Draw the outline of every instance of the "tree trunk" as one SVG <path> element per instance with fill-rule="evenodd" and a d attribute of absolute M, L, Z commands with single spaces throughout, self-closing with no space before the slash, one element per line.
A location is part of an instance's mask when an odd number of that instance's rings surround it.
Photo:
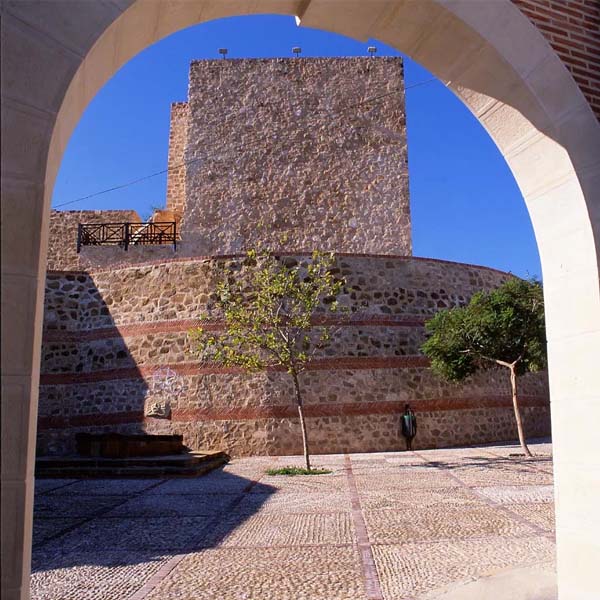
<path fill-rule="evenodd" d="M 294 383 L 295 390 L 302 435 L 303 443 L 303 451 L 307 470 L 311 470 L 309 451 L 307 434 L 305 421 L 303 411 L 303 407 L 299 383 L 297 373 L 293 372 L 292 374 Z"/>
<path fill-rule="evenodd" d="M 520 444 L 526 456 L 532 457 L 532 455 L 526 443 L 518 402 L 517 391 L 517 378 L 515 369 L 515 365 L 514 363 L 509 366 L 512 392 L 512 399 Z"/>

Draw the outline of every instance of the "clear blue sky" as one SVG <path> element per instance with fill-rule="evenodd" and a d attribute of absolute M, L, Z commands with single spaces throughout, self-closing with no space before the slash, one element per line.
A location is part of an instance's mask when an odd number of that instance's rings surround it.
<path fill-rule="evenodd" d="M 293 45 L 302 46 L 302 56 L 341 56 L 366 55 L 367 44 L 326 32 L 298 27 L 292 17 L 254 16 L 217 20 L 178 32 L 147 49 L 124 66 L 105 86 L 90 104 L 73 135 L 64 156 L 53 195 L 53 206 L 79 198 L 166 169 L 167 163 L 170 103 L 187 99 L 188 68 L 191 60 L 218 57 L 218 47 L 228 47 L 230 57 L 289 57 Z M 490 266 L 524 276 L 541 274 L 539 259 L 532 228 L 522 197 L 508 168 L 491 139 L 460 101 L 436 80 L 406 91 L 410 183 L 414 254 Z M 144 217 L 151 213 L 151 207 L 164 205 L 166 190 L 166 174 L 135 185 L 66 206 L 64 210 L 134 208 Z M 405 74 L 407 87 L 431 79 L 433 75 L 406 57 Z M 400 55 L 394 50 L 372 39 L 378 55 Z"/>

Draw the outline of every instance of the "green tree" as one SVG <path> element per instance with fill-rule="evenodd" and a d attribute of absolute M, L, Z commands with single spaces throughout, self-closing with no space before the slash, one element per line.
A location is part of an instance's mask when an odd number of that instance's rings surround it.
<path fill-rule="evenodd" d="M 513 405 L 520 444 L 526 455 L 531 456 L 525 440 L 518 400 L 517 377 L 525 373 L 538 371 L 546 367 L 546 347 L 543 293 L 541 284 L 535 280 L 529 281 L 513 278 L 492 292 L 480 292 L 474 295 L 467 306 L 441 311 L 425 324 L 429 337 L 422 347 L 423 352 L 430 358 L 432 371 L 450 381 L 461 381 L 478 370 L 490 368 L 499 365 L 508 369 L 511 383 Z"/>
<path fill-rule="evenodd" d="M 215 310 L 225 323 L 224 330 L 217 334 L 200 328 L 193 331 L 192 336 L 195 350 L 200 359 L 225 366 L 240 367 L 249 372 L 255 372 L 270 367 L 281 367 L 290 375 L 293 383 L 301 429 L 306 467 L 310 471 L 309 447 L 303 408 L 303 398 L 299 378 L 317 351 L 329 343 L 332 329 L 324 324 L 314 325 L 314 316 L 325 307 L 330 313 L 340 310 L 337 299 L 345 282 L 333 274 L 333 255 L 314 252 L 310 259 L 299 262 L 280 259 L 268 252 L 251 250 L 243 260 L 224 268 L 216 289 Z"/>

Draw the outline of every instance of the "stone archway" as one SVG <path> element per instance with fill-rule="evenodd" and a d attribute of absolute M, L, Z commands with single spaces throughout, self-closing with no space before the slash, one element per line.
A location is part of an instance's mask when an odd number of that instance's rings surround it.
<path fill-rule="evenodd" d="M 509 0 L 476 3 L 465 0 L 372 0 L 323 0 L 197 1 L 117 0 L 105 3 L 52 2 L 3 2 L 2 239 L 2 306 L 4 321 L 2 344 L 3 427 L 2 440 L 3 549 L 2 594 L 5 599 L 28 597 L 34 455 L 43 291 L 50 196 L 64 148 L 84 109 L 103 84 L 130 58 L 164 36 L 200 22 L 233 15 L 271 13 L 297 15 L 302 25 L 321 28 L 360 39 L 377 38 L 414 58 L 441 79 L 464 101 L 491 135 L 512 170 L 530 212 L 540 252 L 546 294 L 557 505 L 557 538 L 560 599 L 592 597 L 597 589 L 595 569 L 600 560 L 600 521 L 596 513 L 600 498 L 600 451 L 595 443 L 600 412 L 600 373 L 596 365 L 600 350 L 600 292 L 597 273 L 600 254 L 600 127 L 587 101 L 559 58 L 532 24 Z"/>

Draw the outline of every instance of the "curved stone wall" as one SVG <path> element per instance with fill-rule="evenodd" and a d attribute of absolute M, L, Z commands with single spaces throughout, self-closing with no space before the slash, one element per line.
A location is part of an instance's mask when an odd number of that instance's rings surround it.
<path fill-rule="evenodd" d="M 199 324 L 198 317 L 206 314 L 216 279 L 216 264 L 235 257 L 189 258 L 81 272 L 48 272 L 46 287 L 46 302 L 40 400 L 38 450 L 43 453 L 72 452 L 74 435 L 77 431 L 180 432 L 192 448 L 223 448 L 234 454 L 292 454 L 302 450 L 291 385 L 286 374 L 275 370 L 253 375 L 195 362 L 187 332 Z M 442 308 L 464 304 L 477 290 L 495 288 L 511 275 L 487 268 L 413 257 L 338 255 L 335 266 L 347 281 L 340 301 L 351 309 L 348 315 L 334 320 L 337 326 L 331 345 L 320 354 L 302 377 L 312 452 L 376 451 L 403 448 L 399 420 L 405 401 L 411 403 L 419 415 L 418 448 L 513 439 L 516 435 L 507 374 L 498 370 L 479 375 L 462 385 L 446 383 L 433 375 L 419 349 L 424 339 L 424 321 Z M 523 377 L 521 390 L 528 435 L 547 435 L 550 429 L 546 374 Z M 170 419 L 144 417 L 144 408 L 153 399 L 150 378 L 158 366 L 167 366 L 180 375 L 185 390 L 171 399 Z M 218 314 L 202 326 L 220 329 Z M 299 255 L 285 261 L 303 260 Z"/>

